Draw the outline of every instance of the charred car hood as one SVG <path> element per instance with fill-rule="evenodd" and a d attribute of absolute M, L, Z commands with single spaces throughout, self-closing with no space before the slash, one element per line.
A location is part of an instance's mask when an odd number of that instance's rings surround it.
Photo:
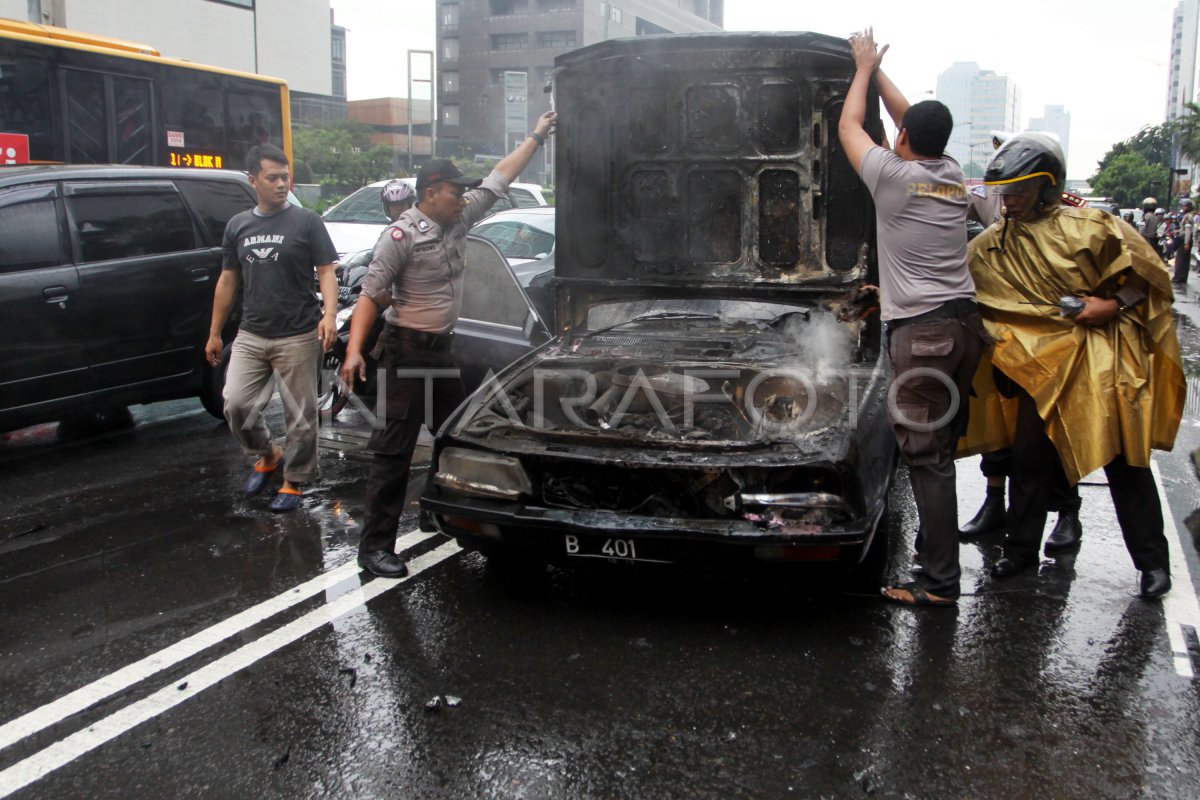
<path fill-rule="evenodd" d="M 854 72 L 846 40 L 812 33 L 776 34 L 722 33 L 606 41 L 557 57 L 554 81 L 559 119 L 555 166 L 559 181 L 557 220 L 557 285 L 575 295 L 622 286 L 685 287 L 721 295 L 750 291 L 835 290 L 871 277 L 873 212 L 869 196 L 841 150 L 836 133 L 843 98 Z M 878 132 L 877 103 L 871 95 L 867 128 Z"/>
<path fill-rule="evenodd" d="M 510 453 L 571 453 L 590 458 L 614 457 L 628 463 L 662 463 L 698 459 L 708 463 L 733 463 L 750 458 L 761 464 L 840 459 L 855 443 L 860 407 L 882 407 L 878 396 L 886 390 L 886 374 L 878 359 L 856 359 L 861 323 L 838 322 L 830 312 L 815 309 L 788 315 L 774 324 L 706 319 L 650 320 L 578 337 L 562 336 L 509 368 L 481 387 L 442 433 L 449 439 Z"/>

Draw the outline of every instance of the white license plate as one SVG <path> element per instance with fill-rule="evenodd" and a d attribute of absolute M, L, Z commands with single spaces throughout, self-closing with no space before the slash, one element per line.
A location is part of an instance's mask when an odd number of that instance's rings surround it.
<path fill-rule="evenodd" d="M 618 537 L 600 537 L 580 536 L 573 534 L 564 534 L 565 553 L 571 557 L 594 558 L 622 561 L 635 561 L 661 563 L 672 563 L 665 559 L 651 557 L 646 551 L 648 545 L 644 542 L 639 542 L 632 538 Z"/>

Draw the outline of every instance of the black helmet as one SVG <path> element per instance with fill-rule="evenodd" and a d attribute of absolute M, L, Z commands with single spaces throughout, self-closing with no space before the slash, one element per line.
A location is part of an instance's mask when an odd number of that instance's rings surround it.
<path fill-rule="evenodd" d="M 1004 194 L 1006 189 L 1024 189 L 1027 181 L 1042 178 L 1046 179 L 1039 194 L 1040 205 L 1044 205 L 1049 201 L 1060 197 L 1066 173 L 1062 150 L 1056 138 L 1041 132 L 1024 132 L 1012 136 L 996 152 L 988 166 L 984 176 L 984 184 L 994 187 L 997 193 Z"/>

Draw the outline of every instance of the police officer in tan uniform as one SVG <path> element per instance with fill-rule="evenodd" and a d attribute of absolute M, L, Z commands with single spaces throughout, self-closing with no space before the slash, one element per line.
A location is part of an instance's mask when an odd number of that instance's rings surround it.
<path fill-rule="evenodd" d="M 382 578 L 407 575 L 406 561 L 394 553 L 398 522 L 404 507 L 411 458 L 423 422 L 435 431 L 466 396 L 451 353 L 452 332 L 461 308 L 466 235 L 471 226 L 502 196 L 553 131 L 556 113 L 548 112 L 540 117 L 534 131 L 483 180 L 466 178 L 450 160 L 432 160 L 417 175 L 417 203 L 382 232 L 352 318 L 350 335 L 341 377 L 348 387 L 356 376 L 366 378 L 362 346 L 380 308 L 384 309 L 385 329 L 381 336 L 386 415 L 385 427 L 375 431 L 369 445 L 375 453 L 368 481 L 366 507 L 359 546 L 358 565 Z M 432 403 L 426 408 L 426 382 L 432 389 Z"/>

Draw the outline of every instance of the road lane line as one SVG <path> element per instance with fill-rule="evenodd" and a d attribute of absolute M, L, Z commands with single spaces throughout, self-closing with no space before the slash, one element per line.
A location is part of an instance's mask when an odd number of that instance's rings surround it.
<path fill-rule="evenodd" d="M 462 550 L 452 540 L 409 561 L 409 575 L 403 578 L 392 579 L 375 578 L 366 584 L 259 638 L 175 681 L 141 700 L 131 704 L 0 772 L 0 798 L 6 797 L 122 734 L 178 705 L 262 658 L 349 613 L 363 607 L 366 603 L 408 581 L 430 568 L 458 554 Z"/>
<path fill-rule="evenodd" d="M 1151 465 L 1163 511 L 1164 529 L 1168 543 L 1171 568 L 1172 589 L 1162 600 L 1168 636 L 1171 646 L 1176 673 L 1189 679 L 1194 678 L 1194 672 L 1184 633 L 1184 625 L 1200 630 L 1200 603 L 1197 599 L 1197 587 L 1193 584 L 1187 560 L 1182 549 L 1182 543 L 1166 496 L 1158 464 L 1152 460 Z"/>
<path fill-rule="evenodd" d="M 353 560 L 243 611 L 229 618 L 8 722 L 0 727 L 0 750 L 88 708 L 97 703 L 134 685 L 162 670 L 175 665 L 351 577 L 360 570 Z M 396 552 L 440 535 L 415 531 L 398 538 Z"/>

